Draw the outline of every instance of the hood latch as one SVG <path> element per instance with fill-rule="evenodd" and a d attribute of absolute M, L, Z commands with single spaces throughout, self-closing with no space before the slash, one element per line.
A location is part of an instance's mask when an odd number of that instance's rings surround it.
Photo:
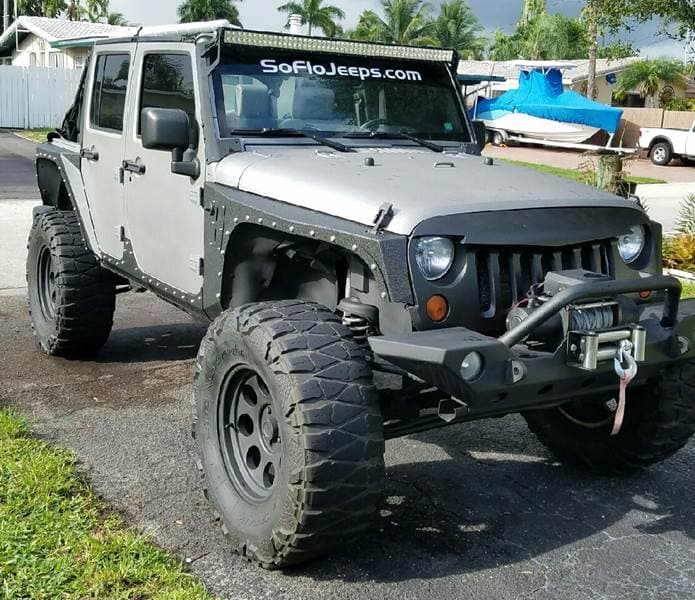
<path fill-rule="evenodd" d="M 373 222 L 374 226 L 370 233 L 377 233 L 387 227 L 391 220 L 393 216 L 393 207 L 391 203 L 383 203 L 380 207 L 378 212 Z"/>

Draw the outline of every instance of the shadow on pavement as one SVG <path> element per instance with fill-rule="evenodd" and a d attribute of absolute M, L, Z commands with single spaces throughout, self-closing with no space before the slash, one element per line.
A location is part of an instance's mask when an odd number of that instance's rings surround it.
<path fill-rule="evenodd" d="M 391 583 L 413 579 L 428 579 L 500 568 L 528 561 L 541 563 L 543 554 L 562 548 L 573 549 L 607 545 L 616 540 L 675 531 L 695 540 L 692 499 L 682 479 L 683 471 L 658 466 L 635 476 L 612 479 L 589 475 L 553 462 L 518 417 L 502 420 L 508 427 L 500 428 L 498 441 L 485 435 L 476 439 L 476 433 L 488 433 L 490 422 L 481 422 L 440 432 L 421 434 L 411 439 L 437 445 L 450 455 L 448 460 L 401 464 L 387 468 L 386 495 L 376 530 L 344 555 L 336 554 L 323 563 L 312 565 L 296 573 L 321 580 L 371 581 Z M 646 524 L 620 523 L 632 512 L 644 513 L 638 519 Z M 508 445 L 512 437 L 526 446 L 522 453 Z M 431 558 L 422 561 L 423 554 Z"/>
<path fill-rule="evenodd" d="M 96 359 L 97 363 L 139 363 L 155 361 L 174 361 L 192 359 L 197 355 L 198 348 L 207 328 L 206 324 L 194 322 L 114 329 L 105 345 L 99 353 Z"/>

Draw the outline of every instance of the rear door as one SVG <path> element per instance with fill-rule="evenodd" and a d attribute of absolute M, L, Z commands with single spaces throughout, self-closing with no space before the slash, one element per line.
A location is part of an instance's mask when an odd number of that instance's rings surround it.
<path fill-rule="evenodd" d="M 115 44 L 96 47 L 90 69 L 85 124 L 83 133 L 81 169 L 97 241 L 102 252 L 120 260 L 123 255 L 123 228 L 125 221 L 123 190 L 120 173 L 125 147 L 124 126 L 126 109 L 131 91 L 130 78 L 134 49 L 133 44 Z"/>
<path fill-rule="evenodd" d="M 204 212 L 200 202 L 200 192 L 204 177 L 203 173 L 197 180 L 171 172 L 172 152 L 143 148 L 140 132 L 140 116 L 143 108 L 175 108 L 187 111 L 192 127 L 192 141 L 201 164 L 205 165 L 203 139 L 198 133 L 200 118 L 200 101 L 196 76 L 193 44 L 166 43 L 156 45 L 144 43 L 137 46 L 133 78 L 136 83 L 137 93 L 129 119 L 125 158 L 127 163 L 137 165 L 140 172 L 125 171 L 126 234 L 132 245 L 134 255 L 140 269 L 144 274 L 187 294 L 198 294 L 202 287 L 202 260 L 204 248 Z"/>

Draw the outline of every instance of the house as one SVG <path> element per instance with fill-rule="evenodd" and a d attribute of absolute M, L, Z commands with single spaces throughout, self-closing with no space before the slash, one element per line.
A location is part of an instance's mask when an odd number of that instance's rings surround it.
<path fill-rule="evenodd" d="M 80 69 L 85 65 L 90 46 L 97 40 L 110 37 L 128 36 L 138 30 L 134 27 L 123 27 L 97 23 L 38 17 L 19 16 L 0 37 L 0 65 L 23 66 L 40 66 L 64 69 Z"/>

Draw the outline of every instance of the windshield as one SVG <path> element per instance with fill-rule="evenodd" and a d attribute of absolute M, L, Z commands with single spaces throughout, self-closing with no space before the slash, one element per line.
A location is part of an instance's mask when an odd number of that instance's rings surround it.
<path fill-rule="evenodd" d="M 446 64 L 442 63 L 308 53 L 224 45 L 220 63 L 212 74 L 220 135 L 224 137 L 245 133 L 250 135 L 264 129 L 288 129 L 312 132 L 327 137 L 338 137 L 347 133 L 355 134 L 386 133 L 405 133 L 422 139 L 467 142 L 470 138 L 457 93 Z"/>

